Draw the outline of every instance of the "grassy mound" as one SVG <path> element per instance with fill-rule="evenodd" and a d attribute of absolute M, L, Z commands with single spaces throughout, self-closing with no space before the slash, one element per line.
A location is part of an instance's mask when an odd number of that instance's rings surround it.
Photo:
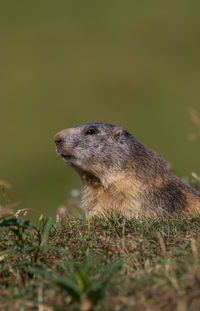
<path fill-rule="evenodd" d="M 179 217 L 175 215 L 168 218 L 155 219 L 151 218 L 146 218 L 127 220 L 120 216 L 116 217 L 112 216 L 108 219 L 96 218 L 89 221 L 82 217 L 74 217 L 69 215 L 65 220 L 61 219 L 54 225 L 51 219 L 39 219 L 37 225 L 11 215 L 4 215 L 0 221 L 0 292 L 1 310 L 41 310 L 80 310 L 84 311 L 99 310 L 200 310 L 200 250 L 199 245 L 200 233 L 200 216 L 194 217 Z"/>

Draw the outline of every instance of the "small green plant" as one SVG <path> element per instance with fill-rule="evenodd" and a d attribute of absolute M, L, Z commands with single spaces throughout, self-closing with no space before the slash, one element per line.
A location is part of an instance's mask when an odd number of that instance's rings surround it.
<path fill-rule="evenodd" d="M 19 218 L 17 218 L 12 215 L 7 215 L 0 218 L 0 229 L 4 236 L 8 234 L 9 234 L 10 248 L 13 249 L 20 249 L 22 252 L 25 246 L 25 243 L 28 239 L 30 231 L 34 230 L 34 231 L 38 232 L 36 228 L 30 221 Z"/>
<path fill-rule="evenodd" d="M 97 276 L 94 275 L 92 278 L 91 273 L 93 269 L 94 271 L 95 263 L 91 257 L 87 257 L 84 262 L 80 264 L 75 262 L 72 263 L 73 271 L 73 278 L 66 275 L 64 275 L 57 277 L 54 275 L 50 275 L 50 280 L 60 288 L 65 291 L 69 293 L 75 303 L 78 310 L 91 311 L 96 306 L 98 302 L 103 296 L 109 284 L 109 282 L 113 274 L 121 268 L 121 262 L 115 262 L 111 263 Z"/>
<path fill-rule="evenodd" d="M 45 220 L 42 219 L 42 223 L 39 226 L 38 235 L 39 233 L 39 243 L 42 248 L 46 243 L 49 235 L 49 233 L 52 227 L 53 223 L 53 221 L 51 217 L 50 217 Z"/>

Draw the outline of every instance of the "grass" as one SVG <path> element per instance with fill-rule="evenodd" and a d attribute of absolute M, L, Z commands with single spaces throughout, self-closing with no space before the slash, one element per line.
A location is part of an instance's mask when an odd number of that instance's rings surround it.
<path fill-rule="evenodd" d="M 127 220 L 119 215 L 115 216 L 111 215 L 108 219 L 100 218 L 95 218 L 88 220 L 83 216 L 73 216 L 69 214 L 67 218 L 57 218 L 56 224 L 49 218 L 40 217 L 35 225 L 14 213 L 5 214 L 5 208 L 1 207 L 2 214 L 0 220 L 0 292 L 1 310 L 18 310 L 22 311 L 31 310 L 47 311 L 56 310 L 80 310 L 84 311 L 99 310 L 118 310 L 176 310 L 180 311 L 200 309 L 200 216 L 195 217 L 174 215 L 164 218 L 144 218 Z M 191 183 L 199 187 L 198 181 L 195 174 Z M 4 200 L 8 201 L 5 190 L 2 183 Z"/>

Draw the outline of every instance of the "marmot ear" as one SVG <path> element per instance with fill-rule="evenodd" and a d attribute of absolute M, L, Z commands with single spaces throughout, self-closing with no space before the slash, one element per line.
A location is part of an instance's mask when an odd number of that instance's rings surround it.
<path fill-rule="evenodd" d="M 114 138 L 117 140 L 119 140 L 121 136 L 122 136 L 124 132 L 124 128 L 122 127 L 116 127 L 114 131 Z"/>

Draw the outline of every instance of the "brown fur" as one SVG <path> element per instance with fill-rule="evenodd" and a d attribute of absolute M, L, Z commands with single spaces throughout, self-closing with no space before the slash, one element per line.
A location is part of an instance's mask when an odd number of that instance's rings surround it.
<path fill-rule="evenodd" d="M 59 132 L 54 138 L 57 148 L 58 154 L 62 156 L 65 161 L 77 170 L 82 179 L 84 187 L 83 189 L 82 206 L 88 216 L 99 215 L 105 215 L 109 212 L 120 213 L 129 218 L 144 215 L 164 215 L 176 212 L 199 212 L 200 208 L 200 194 L 194 189 L 172 174 L 166 162 L 158 154 L 144 146 L 125 130 L 120 127 L 102 123 L 93 123 L 75 127 Z"/>

